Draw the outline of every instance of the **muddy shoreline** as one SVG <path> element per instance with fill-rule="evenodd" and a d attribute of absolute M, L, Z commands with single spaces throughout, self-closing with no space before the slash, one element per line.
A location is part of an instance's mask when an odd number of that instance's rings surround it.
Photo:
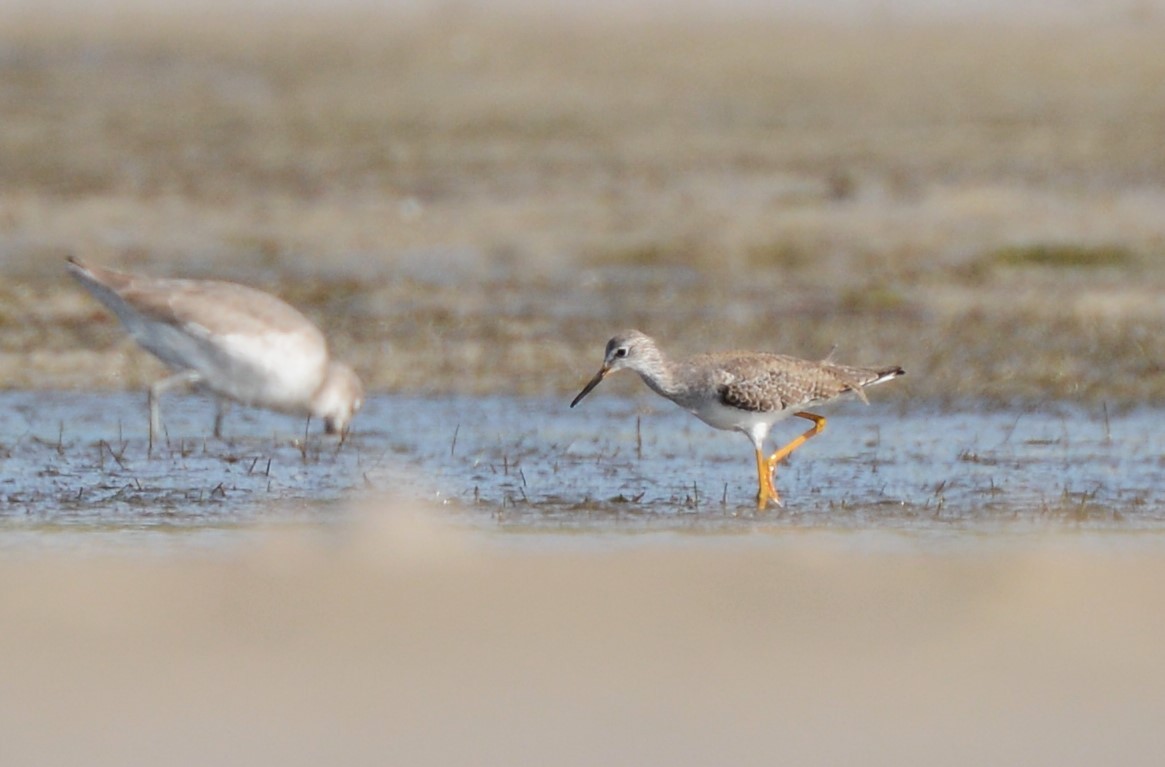
<path fill-rule="evenodd" d="M 1165 288 L 1165 163 L 1156 129 L 1165 106 L 1159 85 L 1165 62 L 1154 25 L 1123 21 L 1045 29 L 1031 24 L 918 22 L 891 27 L 782 18 L 653 25 L 642 19 L 565 21 L 552 15 L 404 14 L 251 16 L 158 14 L 140 8 L 113 25 L 93 11 L 85 24 L 63 24 L 51 11 L 10 13 L 0 28 L 6 121 L 0 137 L 0 388 L 138 390 L 161 370 L 123 338 L 116 322 L 66 278 L 60 264 L 70 251 L 98 263 L 158 274 L 223 277 L 271 288 L 314 317 L 377 393 L 567 394 L 591 373 L 607 337 L 622 327 L 639 326 L 675 353 L 734 348 L 766 349 L 815 358 L 837 346 L 837 358 L 864 364 L 901 364 L 910 375 L 881 396 L 904 401 L 1026 403 L 1060 400 L 1117 407 L 1165 403 L 1165 335 L 1159 333 Z"/>

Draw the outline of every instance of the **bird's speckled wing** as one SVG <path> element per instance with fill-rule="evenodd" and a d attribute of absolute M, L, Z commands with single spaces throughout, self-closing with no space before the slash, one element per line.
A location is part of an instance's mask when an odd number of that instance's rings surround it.
<path fill-rule="evenodd" d="M 822 361 L 812 361 L 776 354 L 713 355 L 717 378 L 717 390 L 724 405 L 751 412 L 771 412 L 806 407 L 833 399 L 848 392 L 854 392 L 865 401 L 862 387 L 901 373 L 898 368 L 874 369 L 844 366 Z"/>

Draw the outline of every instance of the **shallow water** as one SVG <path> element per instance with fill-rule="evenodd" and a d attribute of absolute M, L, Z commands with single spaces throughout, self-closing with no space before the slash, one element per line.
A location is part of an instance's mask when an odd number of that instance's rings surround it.
<path fill-rule="evenodd" d="M 169 444 L 146 458 L 144 395 L 16 392 L 0 395 L 0 531 L 10 546 L 46 532 L 99 534 L 124 543 L 164 533 L 195 533 L 206 545 L 219 546 L 247 535 L 255 524 L 327 524 L 342 518 L 350 500 L 367 496 L 436 503 L 456 522 L 492 529 L 621 532 L 649 530 L 740 532 L 794 527 L 983 533 L 1062 527 L 1108 530 L 1156 530 L 1165 522 L 1165 412 L 1144 409 L 1117 414 L 1060 406 L 1018 411 L 960 412 L 845 403 L 825 411 L 830 424 L 778 471 L 777 484 L 786 506 L 762 514 L 754 510 L 755 476 L 750 446 L 744 436 L 715 431 L 662 400 L 598 393 L 571 411 L 566 399 L 374 397 L 367 403 L 348 442 L 341 446 L 312 428 L 304 448 L 302 420 L 238 407 L 227 416 L 225 441 L 210 437 L 213 404 L 201 396 L 170 397 L 163 406 Z M 777 440 L 799 433 L 803 422 L 791 419 L 777 426 Z"/>

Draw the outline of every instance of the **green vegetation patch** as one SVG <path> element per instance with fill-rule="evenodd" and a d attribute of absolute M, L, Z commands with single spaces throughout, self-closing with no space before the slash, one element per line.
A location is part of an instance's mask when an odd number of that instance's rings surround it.
<path fill-rule="evenodd" d="M 889 285 L 876 284 L 859 287 L 844 291 L 840 296 L 839 309 L 844 312 L 851 314 L 873 314 L 904 311 L 910 308 L 910 303 L 902 292 Z"/>
<path fill-rule="evenodd" d="M 987 256 L 986 261 L 992 265 L 1022 267 L 1031 266 L 1053 268 L 1105 268 L 1126 267 L 1132 265 L 1136 259 L 1135 254 L 1129 248 L 1117 245 L 1032 244 L 1003 247 L 992 252 Z"/>
<path fill-rule="evenodd" d="M 779 267 L 789 269 L 798 269 L 811 265 L 816 262 L 813 254 L 805 245 L 789 240 L 779 240 L 771 242 L 753 245 L 747 251 L 748 263 L 753 266 L 770 267 Z"/>

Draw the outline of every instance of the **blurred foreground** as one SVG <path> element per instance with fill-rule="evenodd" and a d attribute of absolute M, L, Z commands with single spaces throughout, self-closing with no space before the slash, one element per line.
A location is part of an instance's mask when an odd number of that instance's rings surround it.
<path fill-rule="evenodd" d="M 605 541 L 504 537 L 446 529 L 425 512 L 373 504 L 341 533 L 281 532 L 237 551 L 169 558 L 41 555 L 0 561 L 0 735 L 5 761 L 14 764 L 637 764 L 1153 764 L 1163 748 L 1165 619 L 1152 605 L 1165 604 L 1165 556 L 1156 537 L 1130 536 L 1102 541 L 1088 535 L 955 543 L 886 534 L 808 534 L 694 539 L 658 535 Z"/>

